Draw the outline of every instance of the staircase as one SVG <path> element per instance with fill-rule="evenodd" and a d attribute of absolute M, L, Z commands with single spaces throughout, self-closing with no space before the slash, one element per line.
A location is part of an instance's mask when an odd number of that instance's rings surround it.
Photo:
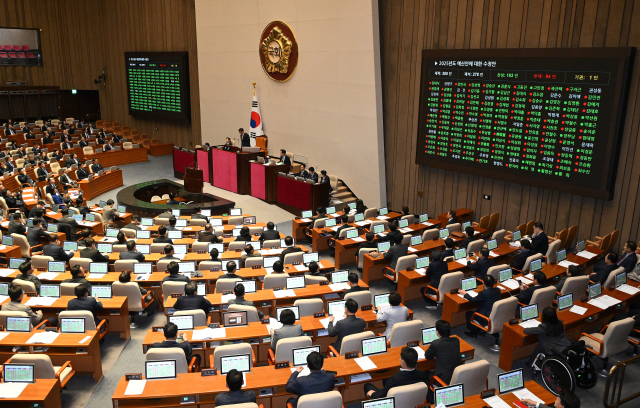
<path fill-rule="evenodd" d="M 349 188 L 344 184 L 342 180 L 338 179 L 337 184 L 337 191 L 332 192 L 331 197 L 331 205 L 338 207 L 345 206 L 349 203 L 354 202 L 358 199 Z"/>

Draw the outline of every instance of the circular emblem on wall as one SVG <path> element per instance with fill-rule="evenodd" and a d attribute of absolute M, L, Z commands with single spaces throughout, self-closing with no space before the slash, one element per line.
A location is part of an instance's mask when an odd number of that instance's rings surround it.
<path fill-rule="evenodd" d="M 268 24 L 261 35 L 259 49 L 261 64 L 266 74 L 273 80 L 280 82 L 284 82 L 290 79 L 294 73 L 296 69 L 298 61 L 298 45 L 294 34 L 288 25 L 280 21 L 274 21 Z"/>

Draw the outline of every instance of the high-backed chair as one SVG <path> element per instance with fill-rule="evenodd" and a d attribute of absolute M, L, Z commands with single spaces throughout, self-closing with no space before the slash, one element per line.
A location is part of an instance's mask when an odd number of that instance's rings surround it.
<path fill-rule="evenodd" d="M 60 286 L 60 292 L 61 296 L 75 296 L 75 288 L 80 284 L 78 283 L 61 283 Z"/>
<path fill-rule="evenodd" d="M 130 271 L 132 271 L 134 267 L 133 265 L 139 261 L 135 260 L 116 260 L 114 264 L 114 268 L 115 272 Z"/>
<path fill-rule="evenodd" d="M 200 226 L 204 227 L 206 225 L 207 221 L 203 219 L 191 219 L 189 223 L 190 226 Z"/>
<path fill-rule="evenodd" d="M 481 360 L 472 362 L 455 367 L 450 383 L 446 384 L 443 380 L 436 376 L 433 377 L 433 382 L 443 387 L 452 384 L 456 384 L 463 383 L 465 397 L 479 394 L 488 388 L 488 377 L 490 368 L 490 364 L 485 360 Z"/>
<path fill-rule="evenodd" d="M 492 235 L 496 228 L 499 221 L 500 215 L 500 214 L 496 212 L 491 214 L 489 224 L 487 228 L 485 233 L 487 236 Z"/>
<path fill-rule="evenodd" d="M 242 241 L 237 241 L 235 242 L 230 242 L 228 248 L 229 251 L 243 250 L 246 245 L 247 245 L 246 242 Z"/>
<path fill-rule="evenodd" d="M 164 300 L 170 298 L 173 293 L 178 293 L 184 296 L 185 294 L 185 288 L 186 282 L 175 282 L 167 281 L 162 284 L 162 289 L 163 297 L 162 302 L 164 305 Z"/>
<path fill-rule="evenodd" d="M 7 327 L 7 317 L 29 317 L 29 316 L 26 312 L 18 311 L 0 311 L 0 325 L 6 327 Z M 36 328 L 40 328 L 40 327 L 45 325 L 46 320 L 42 320 L 44 321 L 42 322 L 36 326 Z M 33 326 L 34 325 L 30 324 L 30 329 L 33 330 Z"/>
<path fill-rule="evenodd" d="M 293 305 L 299 307 L 299 317 L 312 316 L 316 313 L 319 313 L 323 311 L 324 307 L 324 301 L 320 298 L 315 298 L 311 299 L 299 299 L 295 300 Z"/>
<path fill-rule="evenodd" d="M 141 295 L 139 288 L 138 283 L 134 282 L 120 283 L 122 282 L 114 282 L 112 285 L 113 296 L 119 296 L 126 297 L 128 306 L 131 327 L 136 328 L 135 317 L 137 315 L 151 305 L 151 303 L 155 300 L 153 291 L 149 290 L 146 295 Z M 146 296 L 150 296 L 150 300 L 146 301 Z"/>
<path fill-rule="evenodd" d="M 32 248 L 29 244 L 25 236 L 20 234 L 12 233 L 11 235 L 14 239 L 14 244 L 20 247 L 22 257 L 29 259 L 34 255 L 38 254 L 42 254 L 42 245 L 35 246 Z"/>
<path fill-rule="evenodd" d="M 474 253 L 477 255 L 480 250 L 484 247 L 485 243 L 485 241 L 481 239 L 478 239 L 468 244 L 467 249 L 467 253 L 469 254 Z"/>
<path fill-rule="evenodd" d="M 269 365 L 273 365 L 277 362 L 289 361 L 291 366 L 293 366 L 293 349 L 312 346 L 312 339 L 307 336 L 300 336 L 296 337 L 286 338 L 277 341 L 275 353 L 269 347 L 268 352 L 268 361 Z"/>
<path fill-rule="evenodd" d="M 445 227 L 446 228 L 448 229 L 450 233 L 453 232 L 460 231 L 461 229 L 461 223 L 452 223 L 454 224 L 450 224 Z"/>
<path fill-rule="evenodd" d="M 498 284 L 499 280 L 499 271 L 505 269 L 509 269 L 509 265 L 505 264 L 501 265 L 499 265 L 490 267 L 487 271 L 487 275 L 492 275 Z"/>
<path fill-rule="evenodd" d="M 264 266 L 264 258 L 262 257 L 250 257 L 245 259 L 245 268 L 251 268 L 256 265 Z"/>
<path fill-rule="evenodd" d="M 439 232 L 438 229 L 434 228 L 433 229 L 429 229 L 423 232 L 422 237 L 423 242 L 424 242 L 435 239 L 436 238 L 439 236 Z"/>
<path fill-rule="evenodd" d="M 362 340 L 375 337 L 374 333 L 370 331 L 367 331 L 350 335 L 343 337 L 341 345 L 339 354 L 332 345 L 328 345 L 328 350 L 327 357 L 344 356 L 348 352 L 352 352 L 356 351 L 362 354 Z"/>
<path fill-rule="evenodd" d="M 205 315 L 204 311 L 200 309 L 195 310 L 189 310 L 175 311 L 173 315 L 176 316 L 185 316 L 192 315 L 193 317 L 194 327 L 203 327 L 209 324 L 211 319 L 210 316 Z"/>
<path fill-rule="evenodd" d="M 357 260 L 357 267 L 360 271 L 362 269 L 363 265 L 364 258 L 364 254 L 376 251 L 376 248 L 361 248 L 363 249 L 359 249 L 356 256 Z"/>
<path fill-rule="evenodd" d="M 588 288 L 589 282 L 589 276 L 577 276 L 575 277 L 570 277 L 566 279 L 560 292 L 561 295 L 565 295 L 571 293 L 574 301 L 583 297 L 586 292 Z"/>
<path fill-rule="evenodd" d="M 626 351 L 628 347 L 627 339 L 633 328 L 635 321 L 631 317 L 616 321 L 604 326 L 599 333 L 591 333 L 593 334 L 581 333 L 580 340 L 584 340 L 588 350 L 603 361 L 603 368 L 597 373 L 605 378 L 608 374 L 607 367 L 609 357 Z"/>
<path fill-rule="evenodd" d="M 388 279 L 396 283 L 398 282 L 399 272 L 405 270 L 409 268 L 415 268 L 416 265 L 417 255 L 407 255 L 398 258 L 396 264 L 396 268 L 395 270 L 389 267 L 385 267 L 383 271 L 384 276 Z"/>
<path fill-rule="evenodd" d="M 412 341 L 420 341 L 422 338 L 423 321 L 417 319 L 408 321 L 396 323 L 393 327 L 388 340 L 389 348 L 403 346 Z"/>
<path fill-rule="evenodd" d="M 215 293 L 222 293 L 225 291 L 233 291 L 237 283 L 241 281 L 241 279 L 239 278 L 221 278 L 223 279 L 218 279 L 216 282 Z"/>
<path fill-rule="evenodd" d="M 297 408 L 343 408 L 342 397 L 339 391 L 334 390 L 327 392 L 303 395 L 297 399 Z M 287 408 L 291 408 L 293 407 L 291 403 L 287 403 Z"/>
<path fill-rule="evenodd" d="M 305 280 L 305 284 L 308 286 L 309 285 L 318 285 L 322 282 L 326 281 L 329 279 L 325 276 L 318 276 L 306 275 L 304 276 Z"/>
<path fill-rule="evenodd" d="M 528 257 L 527 258 L 523 267 L 522 271 L 519 271 L 515 268 L 512 270 L 520 272 L 525 273 L 530 271 L 530 265 L 532 261 L 539 259 L 543 259 L 543 255 L 541 254 L 535 254 Z"/>
<path fill-rule="evenodd" d="M 615 276 L 625 271 L 625 267 L 620 267 L 614 270 L 615 271 L 610 272 L 603 285 L 601 285 L 605 288 L 607 288 L 615 284 Z"/>
<path fill-rule="evenodd" d="M 387 392 L 387 397 L 395 397 L 395 405 L 398 407 L 416 407 L 425 404 L 428 391 L 428 386 L 422 382 L 412 384 L 394 387 Z"/>
<path fill-rule="evenodd" d="M 527 223 L 525 233 L 524 235 L 532 236 L 534 228 L 535 220 L 532 220 Z"/>
<path fill-rule="evenodd" d="M 127 250 L 126 245 L 124 244 L 114 244 L 112 247 L 112 249 L 113 253 L 126 252 Z M 127 260 L 122 260 L 125 261 Z M 116 262 L 118 262 L 117 260 Z"/>
<path fill-rule="evenodd" d="M 373 221 L 368 225 L 367 229 L 370 231 L 374 231 L 374 227 L 378 225 L 384 225 L 384 229 L 387 230 L 388 230 L 388 221 L 384 220 L 375 220 L 377 221 Z"/>
<path fill-rule="evenodd" d="M 490 315 L 488 317 L 476 312 L 471 316 L 471 323 L 483 331 L 494 336 L 495 338 L 495 344 L 490 347 L 493 351 L 500 352 L 499 335 L 502 332 L 504 323 L 507 323 L 509 320 L 514 318 L 518 302 L 516 297 L 508 297 L 510 298 L 503 299 L 494 303 Z M 488 322 L 486 325 L 480 324 L 475 318 L 477 317 L 482 318 Z"/>
<path fill-rule="evenodd" d="M 409 215 L 403 215 L 401 218 L 401 220 L 407 219 L 409 222 L 409 224 L 413 224 L 415 221 L 415 215 L 411 214 L 407 214 Z"/>
<path fill-rule="evenodd" d="M 150 253 L 160 253 L 164 252 L 164 247 L 167 245 L 163 243 L 152 243 L 150 247 Z"/>
<path fill-rule="evenodd" d="M 133 143 L 129 142 L 124 142 L 123 144 L 123 148 L 124 150 L 128 150 L 133 149 Z"/>
<path fill-rule="evenodd" d="M 230 312 L 245 311 L 247 312 L 247 319 L 249 323 L 256 322 L 260 322 L 260 320 L 257 308 L 253 306 L 234 304 L 229 305 L 227 310 Z"/>
<path fill-rule="evenodd" d="M 489 225 L 490 217 L 489 215 L 484 215 L 486 216 L 482 216 L 479 222 L 472 222 L 472 226 L 477 227 L 483 229 L 487 229 Z"/>
<path fill-rule="evenodd" d="M 49 355 L 40 353 L 40 354 L 19 353 L 12 356 L 8 362 L 15 364 L 30 364 L 34 365 L 34 379 L 55 379 L 58 381 L 60 388 L 64 388 L 70 379 L 74 376 L 76 371 L 71 361 L 66 361 L 62 366 L 54 366 Z"/>
<path fill-rule="evenodd" d="M 494 231 L 491 238 L 494 239 L 496 239 L 498 245 L 500 245 L 504 243 L 504 241 L 507 231 L 503 229 L 495 231 Z"/>
<path fill-rule="evenodd" d="M 166 271 L 168 266 L 174 260 L 168 260 L 164 259 L 166 260 L 159 260 L 157 263 L 157 271 L 162 272 Z"/>
<path fill-rule="evenodd" d="M 120 229 L 120 232 L 124 233 L 127 238 L 136 238 L 136 230 L 127 228 L 124 228 Z"/>
<path fill-rule="evenodd" d="M 546 262 L 550 264 L 555 264 L 557 261 L 557 251 L 561 249 L 562 241 L 559 239 L 557 239 L 551 243 L 548 248 L 548 250 L 546 253 Z"/>
<path fill-rule="evenodd" d="M 216 347 L 214 351 L 213 357 L 214 367 L 220 370 L 221 366 L 220 359 L 226 356 L 232 356 L 245 354 L 249 354 L 253 357 L 250 360 L 250 367 L 256 364 L 256 360 L 253 349 L 249 343 L 238 343 L 240 344 L 225 345 Z"/>
<path fill-rule="evenodd" d="M 378 208 L 368 208 L 368 209 L 364 211 L 364 218 L 366 219 L 370 218 L 375 217 L 378 215 Z"/>
<path fill-rule="evenodd" d="M 203 261 L 198 264 L 198 270 L 203 271 L 208 271 L 214 268 L 218 268 L 221 269 L 222 265 L 222 261 Z"/>
<path fill-rule="evenodd" d="M 176 374 L 184 374 L 197 372 L 199 368 L 195 355 L 187 367 L 187 356 L 185 355 L 184 350 L 178 347 L 170 347 L 168 348 L 150 348 L 145 355 L 146 361 L 151 361 L 176 360 Z"/>
<path fill-rule="evenodd" d="M 551 307 L 556 296 L 556 287 L 551 285 L 546 287 L 535 290 L 529 303 L 529 305 L 538 304 L 538 310 L 541 311 L 547 307 Z M 526 306 L 525 304 L 519 303 L 522 306 Z"/>
<path fill-rule="evenodd" d="M 76 265 L 80 265 L 85 271 L 89 271 L 90 267 L 90 265 L 93 261 L 89 258 L 71 258 L 69 261 L 70 268 L 72 268 Z"/>
<path fill-rule="evenodd" d="M 281 241 L 278 239 L 274 240 L 265 240 L 262 245 L 262 248 L 269 249 L 276 247 L 276 248 L 280 248 L 281 246 Z"/>
<path fill-rule="evenodd" d="M 549 237 L 549 241 L 553 242 L 553 240 L 557 239 L 561 241 L 561 248 L 563 248 L 566 246 L 566 242 L 568 234 L 568 229 L 564 229 L 561 231 L 556 233 L 554 237 Z"/>
<path fill-rule="evenodd" d="M 34 283 L 33 282 L 20 279 L 13 279 L 11 287 L 12 286 L 21 286 L 24 292 L 26 293 L 33 294 L 37 294 L 37 289 Z"/>
<path fill-rule="evenodd" d="M 464 272 L 450 272 L 442 276 L 440 280 L 439 287 L 435 288 L 429 285 L 423 289 L 428 297 L 434 301 L 438 304 L 440 304 L 443 302 L 445 294 L 450 292 L 453 289 L 459 288 L 461 280 L 464 276 Z M 427 288 L 428 288 L 436 292 L 435 294 L 430 294 L 426 292 Z"/>
<path fill-rule="evenodd" d="M 344 296 L 344 300 L 352 299 L 357 302 L 359 308 L 366 305 L 373 305 L 373 295 L 370 291 L 366 290 L 367 291 L 361 291 L 353 292 L 349 293 Z"/>
<path fill-rule="evenodd" d="M 85 330 L 94 330 L 98 331 L 100 339 L 101 339 L 107 334 L 109 326 L 107 319 L 102 319 L 98 325 L 96 326 L 93 314 L 89 311 L 83 310 L 76 310 L 70 311 L 61 311 L 58 316 L 59 319 L 64 318 L 73 318 L 78 319 L 83 318 L 85 322 Z"/>
<path fill-rule="evenodd" d="M 272 274 L 265 276 L 263 283 L 263 289 L 272 289 L 278 286 L 286 287 L 286 279 L 290 276 L 286 273 L 278 273 L 276 274 Z"/>

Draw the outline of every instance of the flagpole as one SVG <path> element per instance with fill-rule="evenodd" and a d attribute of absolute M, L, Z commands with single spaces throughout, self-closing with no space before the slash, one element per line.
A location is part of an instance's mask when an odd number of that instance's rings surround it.
<path fill-rule="evenodd" d="M 253 82 L 253 88 L 254 86 L 253 94 L 255 97 L 256 93 L 256 82 Z"/>

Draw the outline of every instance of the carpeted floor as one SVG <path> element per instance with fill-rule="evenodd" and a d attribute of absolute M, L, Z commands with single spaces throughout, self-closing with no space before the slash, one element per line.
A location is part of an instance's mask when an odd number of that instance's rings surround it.
<path fill-rule="evenodd" d="M 102 347 L 103 351 L 104 379 L 96 386 L 89 377 L 76 376 L 63 393 L 63 406 L 73 408 L 89 406 L 93 408 L 112 408 L 111 397 L 118 381 L 127 372 L 142 372 L 144 359 L 141 343 L 146 332 L 150 327 L 165 324 L 165 318 L 161 313 L 157 313 L 150 317 L 136 319 L 140 326 L 132 331 L 131 339 L 125 344 L 114 336 L 109 336 Z M 243 208 L 244 212 L 257 216 L 259 222 L 274 221 L 277 225 L 277 229 L 285 234 L 290 234 L 292 215 L 278 208 L 251 197 L 238 195 L 208 186 L 205 191 L 237 202 L 235 206 Z M 149 162 L 122 166 L 126 185 L 162 178 L 173 179 L 172 174 L 171 155 L 161 157 L 149 157 Z M 496 374 L 502 371 L 498 367 L 499 354 L 488 349 L 494 339 L 490 336 L 471 339 L 464 336 L 465 326 L 460 326 L 453 329 L 453 334 L 460 336 L 475 347 L 475 359 L 486 359 L 491 365 L 489 380 L 489 388 L 497 388 L 497 379 Z M 588 390 L 577 389 L 577 393 L 582 401 L 582 407 L 602 407 L 605 379 L 599 378 L 598 384 L 592 389 Z M 423 301 L 415 301 L 407 305 L 414 313 L 414 319 L 421 319 L 425 326 L 433 326 L 440 317 L 441 311 L 430 311 L 425 309 Z M 632 366 L 626 369 L 627 386 L 623 387 L 623 396 L 638 391 L 633 385 L 640 376 L 640 367 Z M 392 285 L 384 281 L 372 283 L 372 293 L 384 293 L 393 290 Z M 630 358 L 632 350 L 630 346 L 628 351 L 620 354 L 610 360 L 610 366 L 621 360 Z M 95 199 L 96 202 L 101 199 L 115 198 L 117 189 Z M 513 364 L 513 369 L 524 367 L 524 359 Z M 334 260 L 329 254 L 323 253 L 320 258 Z M 532 379 L 529 371 L 525 368 L 526 380 Z M 347 405 L 347 408 L 361 407 L 359 403 Z M 601 368 L 601 362 L 595 358 L 597 368 Z M 355 265 L 351 265 L 350 270 L 355 271 Z"/>

